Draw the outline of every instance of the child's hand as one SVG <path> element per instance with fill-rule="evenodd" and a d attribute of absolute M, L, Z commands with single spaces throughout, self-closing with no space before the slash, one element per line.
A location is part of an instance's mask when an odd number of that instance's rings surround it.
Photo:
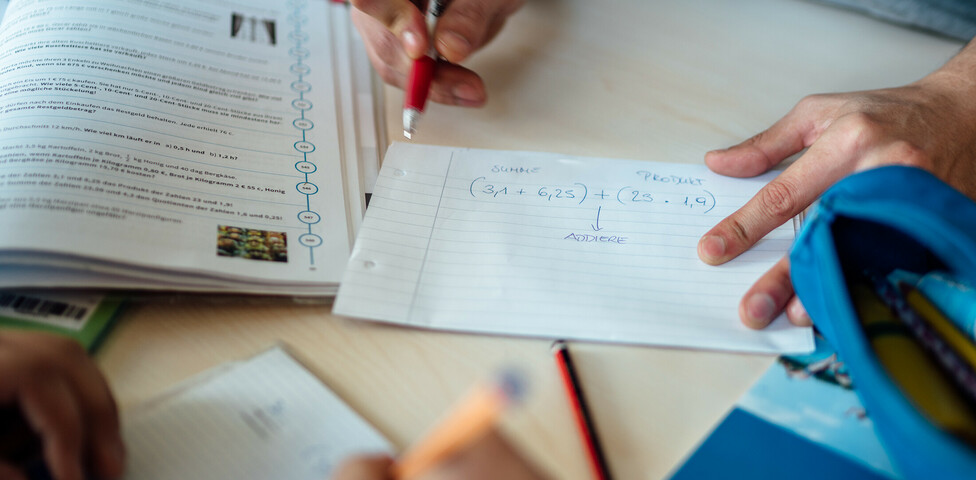
<path fill-rule="evenodd" d="M 40 441 L 44 459 L 54 480 L 84 480 L 84 472 L 89 471 L 100 478 L 113 479 L 121 476 L 124 466 L 124 449 L 120 435 L 117 408 L 106 381 L 95 364 L 76 341 L 50 334 L 13 331 L 0 331 L 0 406 L 11 412 L 18 412 Z M 25 479 L 23 473 L 0 457 L 0 479 Z M 30 438 L 14 439 L 26 444 Z"/>
<path fill-rule="evenodd" d="M 433 467 L 418 479 L 394 479 L 398 480 L 493 480 L 497 479 L 516 480 L 541 480 L 545 478 L 540 474 L 524 458 L 520 456 L 506 440 L 496 432 L 492 432 L 477 442 L 470 448 L 458 454 L 439 465 Z M 357 456 L 347 460 L 337 471 L 332 480 L 394 480 L 390 473 L 393 460 L 387 456 Z"/>

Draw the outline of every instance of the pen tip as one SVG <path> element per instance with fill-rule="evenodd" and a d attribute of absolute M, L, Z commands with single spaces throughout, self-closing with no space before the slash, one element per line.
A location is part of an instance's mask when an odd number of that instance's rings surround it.
<path fill-rule="evenodd" d="M 554 353 L 558 352 L 567 348 L 567 343 L 563 340 L 557 340 L 552 343 L 551 347 L 551 351 Z"/>
<path fill-rule="evenodd" d="M 404 136 L 408 139 L 412 139 L 412 135 L 416 132 L 416 126 L 419 120 L 420 114 L 418 110 L 412 108 L 404 109 L 403 116 L 403 122 Z"/>

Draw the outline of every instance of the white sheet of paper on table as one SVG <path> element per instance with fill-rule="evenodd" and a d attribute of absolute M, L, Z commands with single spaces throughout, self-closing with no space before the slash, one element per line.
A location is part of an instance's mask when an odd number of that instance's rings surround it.
<path fill-rule="evenodd" d="M 749 251 L 724 266 L 709 266 L 698 260 L 696 246 L 701 235 L 752 197 L 777 171 L 746 180 L 715 175 L 703 165 L 577 157 L 550 153 L 481 150 L 396 143 L 390 147 L 337 297 L 334 314 L 446 330 L 758 352 L 809 352 L 813 347 L 811 329 L 791 326 L 783 316 L 761 332 L 745 328 L 738 319 L 738 303 L 745 291 L 787 251 L 796 233 L 791 222 L 774 230 Z"/>
<path fill-rule="evenodd" d="M 283 479 L 292 480 L 325 480 L 342 459 L 357 453 L 392 453 L 392 446 L 371 426 L 322 383 L 281 348 L 274 348 L 247 360 L 228 364 L 194 378 L 156 399 L 122 414 L 122 429 L 128 452 L 126 480 L 166 480 L 170 479 L 247 480 Z"/>

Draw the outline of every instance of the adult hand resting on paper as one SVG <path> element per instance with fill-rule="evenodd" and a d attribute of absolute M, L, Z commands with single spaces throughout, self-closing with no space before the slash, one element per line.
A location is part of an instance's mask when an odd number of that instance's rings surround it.
<path fill-rule="evenodd" d="M 353 0 L 352 20 L 363 37 L 368 55 L 374 68 L 385 82 L 401 89 L 405 87 L 413 60 L 425 54 L 431 41 L 445 61 L 441 61 L 436 71 L 429 98 L 438 103 L 471 107 L 481 107 L 487 98 L 483 80 L 475 72 L 457 65 L 484 46 L 498 34 L 508 17 L 520 8 L 525 0 L 452 0 L 438 21 L 433 39 L 428 38 L 424 12 L 409 0 Z"/>
<path fill-rule="evenodd" d="M 105 379 L 80 345 L 75 341 L 49 334 L 13 331 L 1 331 L 0 337 L 0 434 L 4 435 L 0 440 L 0 479 L 26 479 L 25 473 L 14 462 L 33 456 L 33 447 L 40 450 L 54 480 L 83 480 L 86 470 L 102 479 L 116 479 L 123 473 L 125 453 L 120 434 L 116 405 Z"/>
<path fill-rule="evenodd" d="M 541 480 L 545 479 L 526 460 L 521 457 L 501 435 L 493 431 L 466 450 L 450 458 L 416 479 L 403 480 L 492 480 L 496 479 L 517 480 Z M 380 456 L 363 456 L 351 458 L 344 462 L 333 476 L 333 480 L 396 480 L 389 474 L 393 460 L 388 457 Z"/>
<path fill-rule="evenodd" d="M 746 204 L 706 233 L 698 242 L 698 255 L 704 262 L 715 265 L 725 263 L 747 250 L 766 234 L 804 210 L 831 185 L 849 173 L 889 164 L 900 164 L 926 169 L 970 197 L 976 199 L 976 41 L 972 41 L 959 54 L 938 70 L 918 81 L 904 87 L 841 94 L 815 95 L 804 98 L 785 116 L 768 129 L 729 149 L 707 152 L 705 161 L 709 168 L 720 174 L 738 177 L 754 176 L 771 169 L 792 155 L 807 149 L 797 160 Z M 794 293 L 790 282 L 788 258 L 783 258 L 748 290 L 740 303 L 739 312 L 742 322 L 751 328 L 763 328 L 785 309 L 788 319 L 796 325 L 810 325 L 810 318 Z"/>

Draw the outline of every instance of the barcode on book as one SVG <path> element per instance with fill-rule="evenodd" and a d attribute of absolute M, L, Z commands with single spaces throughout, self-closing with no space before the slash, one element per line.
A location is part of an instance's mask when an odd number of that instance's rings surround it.
<path fill-rule="evenodd" d="M 98 302 L 87 298 L 79 298 L 77 302 L 53 296 L 49 297 L 29 295 L 14 293 L 0 293 L 0 316 L 44 323 L 49 323 L 74 329 L 80 329 L 88 319 Z"/>
<path fill-rule="evenodd" d="M 47 300 L 40 298 L 22 295 L 0 294 L 0 308 L 8 308 L 19 314 L 42 317 L 55 316 L 67 318 L 77 321 L 82 321 L 88 311 L 87 307 L 75 305 L 64 302 Z"/>

